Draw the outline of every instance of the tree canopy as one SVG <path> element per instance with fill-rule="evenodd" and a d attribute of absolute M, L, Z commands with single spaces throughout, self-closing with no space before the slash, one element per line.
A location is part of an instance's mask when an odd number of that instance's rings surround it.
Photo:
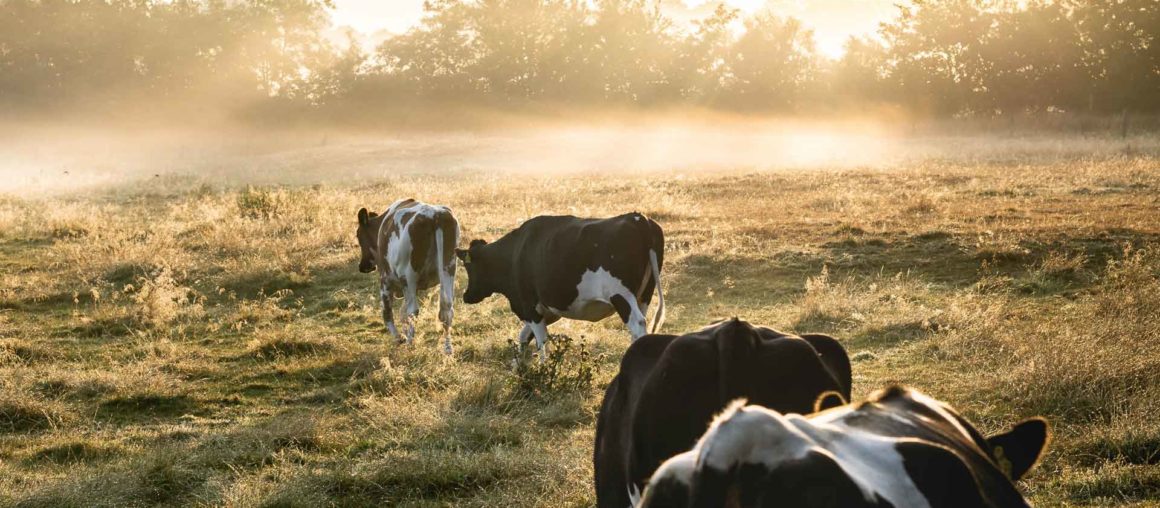
<path fill-rule="evenodd" d="M 368 51 L 329 24 L 329 0 L 0 0 L 0 110 L 46 111 L 77 108 L 99 112 L 141 102 L 210 104 L 227 109 L 253 106 L 319 108 L 341 105 L 370 108 L 412 104 L 470 104 L 498 108 L 561 104 L 580 107 L 621 106 L 655 107 L 685 105 L 744 111 L 790 112 L 891 107 L 929 116 L 991 116 L 1052 111 L 1095 113 L 1160 112 L 1160 3 L 1155 0 L 912 0 L 900 4 L 897 17 L 881 25 L 878 34 L 848 40 L 844 57 L 832 61 L 816 52 L 812 31 L 800 22 L 767 10 L 748 16 L 723 5 L 689 26 L 678 25 L 664 15 L 657 0 L 428 0 L 422 23 Z"/>

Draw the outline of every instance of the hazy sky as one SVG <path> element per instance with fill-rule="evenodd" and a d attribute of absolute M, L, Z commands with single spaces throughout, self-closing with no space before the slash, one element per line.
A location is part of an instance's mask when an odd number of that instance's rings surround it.
<path fill-rule="evenodd" d="M 797 17 L 814 29 L 819 50 L 830 56 L 840 55 L 847 36 L 875 32 L 878 23 L 891 17 L 897 10 L 892 6 L 896 0 L 724 0 L 724 3 L 747 12 L 753 12 L 767 6 L 780 15 Z M 404 31 L 418 22 L 423 14 L 423 0 L 335 0 L 334 20 L 337 25 L 350 27 L 369 35 L 382 30 L 398 33 Z M 712 11 L 718 0 L 661 0 L 666 12 L 676 19 L 691 19 Z"/>

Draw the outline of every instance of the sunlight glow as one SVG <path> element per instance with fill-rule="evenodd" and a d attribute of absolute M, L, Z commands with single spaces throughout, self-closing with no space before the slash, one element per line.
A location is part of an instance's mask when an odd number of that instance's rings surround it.
<path fill-rule="evenodd" d="M 767 4 L 767 0 L 724 0 L 723 3 L 730 7 L 736 8 L 741 10 L 747 14 L 755 13 Z M 695 9 L 707 4 L 711 4 L 715 5 L 720 2 L 710 0 L 683 0 L 684 4 L 691 9 Z"/>
<path fill-rule="evenodd" d="M 851 36 L 872 35 L 880 22 L 888 19 L 896 13 L 893 0 L 722 0 L 726 5 L 740 10 L 743 16 L 749 16 L 766 9 L 779 16 L 798 18 L 813 30 L 818 52 L 829 58 L 838 58 L 843 54 L 846 40 Z M 334 0 L 335 7 L 331 12 L 333 23 L 339 27 L 349 27 L 367 36 L 380 32 L 401 33 L 420 22 L 423 15 L 423 0 Z M 663 10 L 680 22 L 690 22 L 711 13 L 720 0 L 670 0 L 661 2 Z"/>

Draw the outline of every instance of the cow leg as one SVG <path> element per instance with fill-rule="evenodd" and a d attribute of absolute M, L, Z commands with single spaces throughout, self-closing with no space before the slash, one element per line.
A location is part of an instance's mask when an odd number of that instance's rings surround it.
<path fill-rule="evenodd" d="M 526 326 L 530 327 L 536 339 L 537 346 L 539 353 L 539 362 L 543 364 L 546 360 L 547 351 L 546 344 L 548 339 L 547 326 L 547 318 L 543 316 L 539 322 L 528 322 Z"/>
<path fill-rule="evenodd" d="M 512 366 L 513 370 L 517 369 L 519 365 L 523 362 L 527 351 L 528 351 L 528 344 L 533 334 L 531 326 L 528 322 L 523 322 L 524 325 L 518 334 L 517 341 L 517 348 L 516 355 L 512 361 Z"/>
<path fill-rule="evenodd" d="M 518 335 L 518 341 L 519 353 L 522 354 L 527 348 L 527 346 L 533 334 L 533 331 L 529 322 L 524 322 L 524 325 Z"/>
<path fill-rule="evenodd" d="M 454 293 L 454 264 L 452 264 L 448 273 L 448 267 L 441 267 L 439 274 L 440 278 L 439 303 L 439 318 L 443 326 L 443 340 L 444 338 L 443 351 L 448 355 L 452 354 L 451 335 L 451 331 L 454 313 L 453 307 Z"/>
<path fill-rule="evenodd" d="M 445 241 L 444 230 L 442 226 L 437 225 L 434 233 L 436 249 L 435 261 L 438 268 L 439 284 L 439 318 L 443 326 L 443 352 L 448 355 L 452 355 L 451 336 L 451 331 L 454 313 L 453 306 L 455 291 L 455 271 L 457 263 L 457 258 L 454 254 L 454 249 L 458 233 L 458 224 L 450 217 L 451 224 L 455 224 L 454 231 L 449 244 Z"/>
<path fill-rule="evenodd" d="M 647 322 L 643 313 L 634 295 L 630 293 L 612 295 L 610 300 L 623 322 L 628 327 L 633 341 L 647 333 Z"/>
<path fill-rule="evenodd" d="M 406 334 L 405 341 L 409 344 L 413 341 L 415 330 L 414 321 L 419 311 L 419 307 L 417 293 L 417 275 L 412 270 L 408 270 L 404 291 L 405 303 L 405 318 Z"/>
<path fill-rule="evenodd" d="M 380 297 L 382 305 L 382 316 L 385 324 L 392 338 L 399 342 L 400 337 L 396 326 L 393 319 L 392 300 L 392 296 L 387 282 L 383 281 L 380 286 Z"/>

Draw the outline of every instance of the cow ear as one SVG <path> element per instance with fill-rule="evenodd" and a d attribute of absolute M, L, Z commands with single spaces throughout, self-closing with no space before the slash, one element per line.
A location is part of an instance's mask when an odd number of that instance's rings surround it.
<path fill-rule="evenodd" d="M 468 250 L 462 249 L 456 249 L 455 252 L 456 256 L 463 262 L 466 264 L 470 262 L 470 255 Z"/>
<path fill-rule="evenodd" d="M 358 214 L 358 218 L 360 226 L 364 226 L 368 224 L 369 218 L 368 210 L 364 207 L 359 210 Z"/>
<path fill-rule="evenodd" d="M 1013 481 L 1019 480 L 1039 461 L 1050 439 L 1050 431 L 1048 423 L 1043 418 L 1032 418 L 1018 423 L 1008 432 L 992 436 L 987 439 L 992 449 L 992 455 L 996 463 L 1005 474 Z"/>
<path fill-rule="evenodd" d="M 819 395 L 814 404 L 814 412 L 818 412 L 833 408 L 842 406 L 847 403 L 843 396 L 838 391 L 827 391 Z"/>

